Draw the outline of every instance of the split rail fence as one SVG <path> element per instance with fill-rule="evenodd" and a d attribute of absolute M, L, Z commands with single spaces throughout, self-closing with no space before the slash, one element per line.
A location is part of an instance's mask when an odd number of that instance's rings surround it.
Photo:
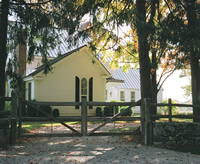
<path fill-rule="evenodd" d="M 32 102 L 20 99 L 16 94 L 13 94 L 11 98 L 5 98 L 4 100 L 12 101 L 11 102 L 11 136 L 11 140 L 13 144 L 16 142 L 16 138 L 21 136 L 26 137 L 48 137 L 79 136 L 94 136 L 117 135 L 140 135 L 140 131 L 124 132 L 95 132 L 104 126 L 108 123 L 110 123 L 114 121 L 141 121 L 141 117 L 131 117 L 125 116 L 127 117 L 121 117 L 121 115 L 135 106 L 140 106 L 142 101 L 134 102 L 89 102 L 84 98 L 83 97 L 81 102 Z M 28 122 L 26 121 L 38 122 L 45 121 L 49 121 L 47 122 L 53 121 L 61 124 L 72 131 L 72 133 L 45 133 L 39 134 L 41 133 L 34 134 L 28 133 L 26 134 L 22 133 L 22 122 Z M 47 113 L 40 108 L 41 105 L 56 106 L 81 106 L 81 116 L 77 116 L 75 117 L 71 116 L 65 117 L 55 117 L 48 113 Z M 112 107 L 121 106 L 128 106 L 128 107 L 119 113 L 114 115 L 113 117 L 96 117 L 88 116 L 87 113 L 87 107 L 90 106 L 114 106 Z M 43 113 L 46 117 L 22 117 L 22 106 L 25 106 L 23 105 L 27 105 L 36 110 Z M 92 122 L 95 121 L 104 122 L 95 128 L 93 130 L 89 131 L 87 126 L 88 122 Z M 67 122 L 75 122 L 73 121 L 81 122 L 81 130 L 80 132 L 75 129 L 66 123 Z"/>
<path fill-rule="evenodd" d="M 145 122 L 144 124 L 145 128 L 144 137 L 144 141 L 146 145 L 152 145 L 153 139 L 153 125 L 152 125 L 154 121 L 152 120 L 162 121 L 161 118 L 167 118 L 169 123 L 173 122 L 173 118 L 184 119 L 199 119 L 199 123 L 200 121 L 200 116 L 196 116 L 192 114 L 191 115 L 179 114 L 174 115 L 172 114 L 172 110 L 174 106 L 177 107 L 195 107 L 200 108 L 200 105 L 181 104 L 173 104 L 171 100 L 172 99 L 168 99 L 168 103 L 151 103 L 151 100 L 147 98 L 145 99 L 144 100 L 145 111 L 144 109 L 145 116 L 144 114 Z M 162 106 L 168 107 L 168 114 L 164 115 L 154 115 L 150 114 L 151 108 L 154 107 L 164 107 Z"/>

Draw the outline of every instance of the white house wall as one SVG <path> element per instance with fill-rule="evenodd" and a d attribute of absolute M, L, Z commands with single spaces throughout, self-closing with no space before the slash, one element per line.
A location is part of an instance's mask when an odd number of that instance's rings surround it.
<path fill-rule="evenodd" d="M 31 100 L 35 100 L 35 84 L 34 80 L 28 80 L 30 81 L 26 81 L 25 86 L 26 90 L 26 94 L 25 95 L 27 101 L 28 99 L 28 86 L 30 82 L 31 84 Z"/>
<path fill-rule="evenodd" d="M 110 102 L 111 100 L 115 100 L 120 102 L 120 91 L 124 91 L 125 93 L 125 102 L 131 102 L 131 93 L 132 91 L 135 92 L 135 102 L 136 102 L 141 99 L 141 93 L 139 89 L 121 89 L 120 87 L 120 83 L 108 82 L 106 85 L 107 96 L 107 100 L 105 101 Z M 163 90 L 162 90 L 158 92 L 157 99 L 158 103 L 161 103 L 162 102 Z M 133 108 L 134 113 L 140 113 L 140 108 L 141 107 L 137 106 Z"/>

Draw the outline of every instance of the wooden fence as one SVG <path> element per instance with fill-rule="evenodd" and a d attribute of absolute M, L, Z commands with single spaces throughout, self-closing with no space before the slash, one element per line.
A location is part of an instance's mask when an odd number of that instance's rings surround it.
<path fill-rule="evenodd" d="M 87 102 L 86 98 L 83 98 L 81 102 L 32 102 L 21 99 L 15 94 L 13 92 L 12 97 L 8 97 L 0 98 L 6 101 L 11 101 L 11 143 L 15 145 L 16 139 L 17 137 L 24 136 L 33 136 L 44 137 L 57 136 L 55 137 L 64 136 L 72 136 L 76 135 L 81 136 L 91 136 L 98 135 L 102 136 L 107 135 L 131 135 L 135 134 L 138 135 L 141 133 L 137 131 L 135 132 L 118 132 L 108 133 L 110 132 L 95 133 L 95 130 L 96 131 L 107 124 L 113 121 L 136 121 L 136 120 L 140 121 L 142 117 L 121 117 L 125 112 L 135 106 L 140 106 L 141 102 L 142 101 L 134 102 L 136 103 L 130 102 Z M 56 134 L 49 134 L 51 133 L 45 134 L 28 134 L 24 135 L 22 132 L 22 122 L 24 122 L 25 121 L 31 121 L 35 122 L 44 121 L 51 121 L 58 122 L 72 131 L 72 133 Z M 42 105 L 57 106 L 81 106 L 81 116 L 71 117 L 73 116 L 65 117 L 54 117 L 50 114 L 47 113 L 40 108 L 38 107 Z M 88 117 L 87 114 L 87 107 L 90 106 L 114 106 L 112 107 L 121 106 L 130 106 L 118 114 L 117 114 L 112 117 Z M 22 106 L 25 106 L 23 105 L 27 105 L 41 112 L 47 116 L 48 117 L 22 117 Z M 94 121 L 100 121 L 104 122 L 101 125 L 94 129 L 89 132 L 88 131 L 87 123 L 89 122 L 93 122 Z M 78 131 L 73 128 L 65 123 L 66 122 L 70 122 L 73 121 L 80 121 L 81 123 L 81 132 Z"/>
<path fill-rule="evenodd" d="M 23 99 L 23 103 L 30 106 L 43 113 L 49 117 L 22 117 L 18 119 L 21 121 L 50 121 L 52 120 L 60 123 L 69 129 L 74 132 L 74 135 L 84 136 L 99 135 L 127 135 L 140 134 L 140 132 L 122 132 L 117 133 L 117 132 L 113 133 L 109 132 L 105 133 L 95 133 L 95 130 L 96 131 L 107 124 L 113 121 L 132 121 L 141 120 L 141 117 L 119 117 L 128 110 L 135 106 L 140 106 L 141 101 L 135 102 L 137 103 L 129 102 L 87 102 L 86 98 L 82 98 L 82 102 L 31 102 L 24 100 Z M 60 106 L 81 106 L 81 116 L 55 117 L 53 117 L 53 116 L 46 113 L 41 109 L 37 106 L 41 106 L 39 105 Z M 114 106 L 112 107 L 121 106 L 129 106 L 124 110 L 117 114 L 112 117 L 91 117 L 93 116 L 88 117 L 87 114 L 87 107 L 90 106 Z M 63 122 L 69 122 L 71 121 L 80 121 L 81 123 L 81 132 L 79 132 Z M 105 122 L 101 124 L 101 125 L 94 129 L 89 132 L 88 131 L 87 123 L 89 122 L 93 122 L 94 121 L 100 121 Z M 72 133 L 68 134 L 64 133 L 66 134 L 38 134 L 30 135 L 30 134 L 27 136 L 42 136 L 40 135 L 47 136 L 72 136 Z M 21 122 L 19 125 L 21 126 Z"/>
<path fill-rule="evenodd" d="M 137 131 L 133 132 L 119 133 L 94 133 L 99 129 L 109 123 L 113 121 L 134 121 L 138 120 L 140 121 L 143 116 L 139 117 L 119 117 L 128 110 L 135 106 L 141 106 L 141 100 L 135 103 L 129 102 L 88 102 L 84 97 L 81 102 L 31 102 L 24 100 L 18 98 L 17 94 L 12 94 L 12 98 L 10 97 L 1 97 L 0 100 L 11 101 L 11 144 L 15 144 L 18 133 L 18 137 L 25 136 L 21 134 L 22 122 L 25 121 L 53 121 L 61 123 L 64 126 L 70 129 L 74 133 L 66 134 L 41 134 L 27 135 L 30 136 L 39 136 L 43 137 L 48 136 L 48 137 L 53 136 L 68 136 L 77 135 L 81 136 L 104 135 L 131 135 L 135 134 L 137 135 L 141 133 Z M 199 116 L 189 115 L 172 115 L 172 106 L 183 107 L 200 107 L 199 105 L 193 106 L 195 105 L 183 104 L 172 104 L 170 98 L 167 104 L 162 103 L 156 104 L 150 102 L 150 99 L 144 99 L 144 138 L 145 144 L 150 145 L 152 144 L 152 120 L 158 120 L 161 118 L 168 118 L 169 122 L 173 122 L 173 118 L 189 119 L 200 118 Z M 73 117 L 54 117 L 50 114 L 46 113 L 37 106 L 41 105 L 58 106 L 81 106 L 81 116 Z M 120 106 L 130 106 L 118 114 L 117 114 L 112 117 L 87 117 L 87 106 L 114 106 L 112 107 Z M 48 117 L 22 117 L 22 104 L 28 105 L 45 114 Z M 167 115 L 151 115 L 150 110 L 152 106 L 160 107 L 164 106 L 168 107 L 168 111 L 169 111 Z M 64 123 L 66 122 L 70 122 L 73 121 L 81 121 L 81 132 L 79 132 L 70 126 Z M 103 123 L 94 129 L 89 132 L 88 131 L 87 123 L 94 121 L 102 121 Z M 17 127 L 18 124 L 18 129 Z"/>
<path fill-rule="evenodd" d="M 173 120 L 171 119 L 175 118 L 184 119 L 193 119 L 198 118 L 200 121 L 200 116 L 178 114 L 174 115 L 172 113 L 172 107 L 199 107 L 200 109 L 200 105 L 181 104 L 173 104 L 171 100 L 172 99 L 168 99 L 168 103 L 151 103 L 151 100 L 147 98 L 145 100 L 144 98 L 145 110 L 145 120 L 144 127 L 145 125 L 144 140 L 146 145 L 152 145 L 153 137 L 152 120 L 159 120 L 161 118 L 167 118 L 170 124 Z M 151 107 L 156 107 L 154 106 L 158 107 L 162 107 L 163 106 L 168 107 L 168 111 L 169 111 L 167 115 L 150 115 Z"/>

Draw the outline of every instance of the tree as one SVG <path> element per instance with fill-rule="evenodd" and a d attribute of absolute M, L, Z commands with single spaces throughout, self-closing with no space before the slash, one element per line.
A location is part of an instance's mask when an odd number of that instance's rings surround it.
<path fill-rule="evenodd" d="M 2 0 L 0 3 L 0 67 L 0 97 L 5 96 L 6 64 L 9 52 L 13 52 L 16 45 L 20 44 L 24 44 L 24 38 L 25 36 L 29 48 L 28 51 L 28 62 L 32 61 L 34 57 L 34 54 L 38 53 L 42 55 L 42 62 L 45 64 L 45 68 L 44 72 L 46 73 L 50 71 L 50 67 L 49 63 L 47 59 L 48 55 L 48 49 L 54 49 L 59 43 L 59 31 L 60 29 L 68 31 L 69 35 L 72 35 L 78 27 L 80 23 L 81 18 L 87 13 L 88 13 L 87 6 L 81 5 L 78 1 L 56 0 L 58 1 L 50 0 L 35 0 L 31 1 L 21 0 Z M 4 110 L 4 101 L 0 101 L 0 110 Z M 66 38 L 71 41 L 76 42 L 77 37 L 74 37 L 73 41 L 70 36 L 69 38 Z M 8 17 L 12 17 L 15 21 L 8 21 Z M 86 10 L 83 11 L 79 10 L 80 6 Z M 12 67 L 12 64 L 9 65 Z"/>
<path fill-rule="evenodd" d="M 184 20 L 185 27 L 180 29 L 179 33 L 177 33 L 178 35 L 179 40 L 178 41 L 180 50 L 184 53 L 184 58 L 189 59 L 188 65 L 189 64 L 190 64 L 191 74 L 192 94 L 192 99 L 193 105 L 199 105 L 200 103 L 200 80 L 199 73 L 200 75 L 199 58 L 199 36 L 198 16 L 197 14 L 198 12 L 197 7 L 198 9 L 198 4 L 196 0 L 187 1 L 185 0 L 174 1 L 174 3 L 177 9 L 179 9 L 177 13 L 178 17 Z M 193 115 L 196 116 L 200 116 L 200 109 L 197 107 L 193 107 Z M 194 118 L 194 122 L 198 122 L 200 120 L 196 118 L 195 120 Z"/>
<path fill-rule="evenodd" d="M 193 105 L 200 105 L 200 92 L 199 94 L 200 88 L 200 80 L 199 73 L 200 75 L 199 58 L 199 40 L 198 35 L 195 33 L 199 31 L 198 24 L 197 13 L 196 4 L 196 0 L 192 0 L 190 1 L 184 1 L 186 6 L 185 7 L 187 13 L 188 25 L 188 30 L 190 33 L 189 45 L 190 63 L 191 70 L 192 96 L 192 101 Z M 200 116 L 200 107 L 193 107 L 193 115 L 196 116 Z M 195 122 L 199 122 L 199 118 L 195 118 L 194 121 Z M 200 33 L 196 33 L 198 34 Z"/>

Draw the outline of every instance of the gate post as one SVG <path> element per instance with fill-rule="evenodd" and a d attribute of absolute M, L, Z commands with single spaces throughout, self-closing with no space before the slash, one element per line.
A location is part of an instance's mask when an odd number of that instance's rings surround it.
<path fill-rule="evenodd" d="M 168 103 L 169 107 L 168 105 L 169 113 L 169 121 L 171 124 L 172 120 L 172 102 L 171 98 L 168 99 Z"/>
<path fill-rule="evenodd" d="M 16 144 L 17 128 L 16 117 L 17 119 L 17 110 L 18 104 L 17 106 L 18 101 L 17 100 L 17 96 L 16 92 L 12 92 L 11 95 L 11 138 L 9 139 L 11 139 L 10 143 L 11 141 L 11 145 L 15 145 Z"/>
<path fill-rule="evenodd" d="M 151 145 L 152 143 L 152 129 L 151 125 L 150 112 L 150 101 L 152 101 L 148 98 L 144 98 L 145 114 L 145 135 L 144 133 L 145 141 L 145 145 Z"/>
<path fill-rule="evenodd" d="M 87 98 L 86 97 L 82 97 L 81 113 L 81 133 L 83 136 L 87 136 Z"/>

